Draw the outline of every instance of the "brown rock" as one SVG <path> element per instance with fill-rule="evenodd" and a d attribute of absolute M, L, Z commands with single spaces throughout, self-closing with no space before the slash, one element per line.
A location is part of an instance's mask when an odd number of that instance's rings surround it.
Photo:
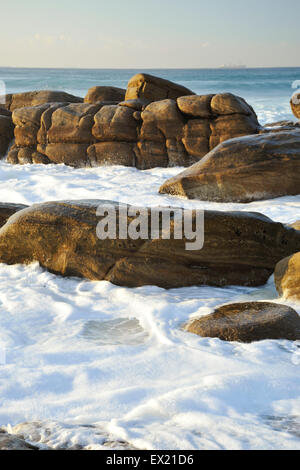
<path fill-rule="evenodd" d="M 211 102 L 214 95 L 205 95 L 201 96 L 195 95 L 190 96 L 185 96 L 177 98 L 177 104 L 180 111 L 184 114 L 190 117 L 203 118 L 213 118 L 213 112 L 211 108 Z"/>
<path fill-rule="evenodd" d="M 257 119 L 252 116 L 248 116 L 238 114 L 228 115 L 221 116 L 210 122 L 211 133 L 210 138 L 210 149 L 214 148 L 221 143 L 227 140 L 238 137 L 248 135 L 257 134 L 259 130 L 259 125 Z"/>
<path fill-rule="evenodd" d="M 147 107 L 150 102 L 149 100 L 142 99 L 138 98 L 140 99 L 133 99 L 125 101 L 120 102 L 119 105 L 119 106 L 123 106 L 131 108 L 137 111 L 142 111 Z"/>
<path fill-rule="evenodd" d="M 208 153 L 210 149 L 209 145 L 210 133 L 210 121 L 207 119 L 194 119 L 188 121 L 184 128 L 184 136 L 182 140 L 186 150 L 189 155 L 195 157 L 195 162 L 202 158 Z"/>
<path fill-rule="evenodd" d="M 6 203 L 0 203 L 0 227 L 2 227 L 13 214 L 28 207 L 28 206 L 20 204 Z"/>
<path fill-rule="evenodd" d="M 49 143 L 66 143 L 89 144 L 93 141 L 92 130 L 94 122 L 94 117 L 101 106 L 100 104 L 93 105 L 84 103 L 82 104 L 71 104 L 67 106 L 60 107 L 53 112 L 51 118 L 51 126 L 47 133 L 47 138 Z"/>
<path fill-rule="evenodd" d="M 134 144 L 126 142 L 99 142 L 89 147 L 87 151 L 89 161 L 91 166 L 114 165 L 121 165 L 130 167 L 135 166 L 135 154 L 133 148 Z"/>
<path fill-rule="evenodd" d="M 112 101 L 119 102 L 124 100 L 126 92 L 126 90 L 119 88 L 107 86 L 94 86 L 88 90 L 88 92 L 84 99 L 84 103 L 89 103 L 91 104 L 99 102 Z"/>
<path fill-rule="evenodd" d="M 205 337 L 219 338 L 225 341 L 233 341 L 247 343 L 264 340 L 283 339 L 295 341 L 300 339 L 300 318 L 296 311 L 284 305 L 265 302 L 251 302 L 247 303 L 230 304 L 218 308 L 210 315 L 191 321 L 186 327 L 187 331 Z"/>
<path fill-rule="evenodd" d="M 160 193 L 167 193 L 195 199 L 223 202 L 248 202 L 259 200 L 299 194 L 300 182 L 300 131 L 295 131 L 270 134 L 257 135 L 235 139 L 225 142 L 205 156 L 202 160 L 183 172 L 165 182 L 160 189 Z"/>
<path fill-rule="evenodd" d="M 36 106 L 41 104 L 57 102 L 74 103 L 79 103 L 83 102 L 83 99 L 61 91 L 42 90 L 44 91 L 37 91 L 27 92 L 15 94 L 6 94 L 6 103 L 4 107 L 8 110 L 13 111 L 18 108 Z"/>
<path fill-rule="evenodd" d="M 38 261 L 44 267 L 57 274 L 83 277 L 93 280 L 107 280 L 115 284 L 132 287 L 147 285 L 155 285 L 166 288 L 200 285 L 237 285 L 254 286 L 264 284 L 272 273 L 277 262 L 290 254 L 300 250 L 300 233 L 273 221 L 259 214 L 241 212 L 233 213 L 205 211 L 205 242 L 202 250 L 187 251 L 185 245 L 187 240 L 161 239 L 151 240 L 131 239 L 101 240 L 97 238 L 96 228 L 101 219 L 96 216 L 96 209 L 108 201 L 67 201 L 65 202 L 51 202 L 32 206 L 12 216 L 0 230 L 0 262 L 10 264 L 27 263 Z M 133 219 L 119 213 L 117 208 L 117 227 L 120 220 L 128 224 Z M 174 229 L 174 222 L 171 222 L 171 235 Z M 150 217 L 150 209 L 148 209 L 148 221 Z"/>
<path fill-rule="evenodd" d="M 274 275 L 276 287 L 279 295 L 283 296 L 287 299 L 294 300 L 300 300 L 300 251 L 291 256 L 284 259 L 279 262 L 276 266 Z"/>
<path fill-rule="evenodd" d="M 300 230 L 300 220 L 297 221 L 290 225 L 290 227 L 294 228 L 296 230 Z"/>
<path fill-rule="evenodd" d="M 10 143 L 13 138 L 13 125 L 11 115 L 8 111 L 2 108 L 0 108 L 0 160 L 6 153 Z"/>
<path fill-rule="evenodd" d="M 295 93 L 293 97 L 290 102 L 292 111 L 295 116 L 299 119 L 300 119 L 300 93 Z"/>
<path fill-rule="evenodd" d="M 222 94 L 218 94 L 214 96 L 211 101 L 211 108 L 213 113 L 219 115 L 245 114 L 249 116 L 255 114 L 252 107 L 249 106 L 243 98 L 237 96 L 230 93 L 224 93 Z"/>
<path fill-rule="evenodd" d="M 0 451 L 28 451 L 39 450 L 39 448 L 30 444 L 14 435 L 11 435 L 7 433 L 0 430 Z"/>
<path fill-rule="evenodd" d="M 139 169 L 144 170 L 159 167 L 167 167 L 169 163 L 169 159 L 167 151 L 166 143 L 163 141 L 159 142 L 153 141 L 139 141 L 135 149 L 136 157 L 136 167 Z"/>
<path fill-rule="evenodd" d="M 146 99 L 150 101 L 157 101 L 167 99 L 171 99 L 176 100 L 178 97 L 188 95 L 193 95 L 192 91 L 182 86 L 164 79 L 160 78 L 147 74 L 141 74 L 136 75 L 130 79 L 127 89 L 125 99 L 128 100 L 140 98 Z"/>
<path fill-rule="evenodd" d="M 100 141 L 116 141 L 135 142 L 137 139 L 137 123 L 133 116 L 135 110 L 122 106 L 104 106 L 95 114 L 94 119 L 95 123 L 92 132 L 95 138 Z"/>

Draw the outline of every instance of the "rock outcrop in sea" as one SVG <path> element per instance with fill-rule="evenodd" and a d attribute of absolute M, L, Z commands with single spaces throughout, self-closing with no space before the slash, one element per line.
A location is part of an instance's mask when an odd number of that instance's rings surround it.
<path fill-rule="evenodd" d="M 189 166 L 203 158 L 209 151 L 225 140 L 235 137 L 259 133 L 260 127 L 255 112 L 243 99 L 228 93 L 214 95 L 198 96 L 184 87 L 150 75 L 140 74 L 130 79 L 124 101 L 124 90 L 110 87 L 94 87 L 88 93 L 83 103 L 69 102 L 65 99 L 55 103 L 41 103 L 36 106 L 19 107 L 14 110 L 12 118 L 15 126 L 15 142 L 8 155 L 8 162 L 13 164 L 36 163 L 63 163 L 75 167 L 88 167 L 117 164 L 145 169 L 156 167 L 180 166 Z"/>

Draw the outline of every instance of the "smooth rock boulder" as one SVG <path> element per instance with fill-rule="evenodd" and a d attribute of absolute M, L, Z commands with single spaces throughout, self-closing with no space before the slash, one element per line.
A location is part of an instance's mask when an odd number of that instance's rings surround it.
<path fill-rule="evenodd" d="M 14 134 L 14 128 L 12 120 L 11 113 L 5 109 L 4 108 L 0 108 L 0 159 L 5 156 L 6 153 L 8 149 L 9 145 L 13 138 Z"/>
<path fill-rule="evenodd" d="M 295 230 L 299 230 L 300 232 L 300 220 L 297 221 L 290 225 L 290 227 L 294 228 Z"/>
<path fill-rule="evenodd" d="M 30 444 L 16 436 L 7 433 L 3 430 L 0 429 L 0 451 L 30 451 L 39 450 L 39 448 Z"/>
<path fill-rule="evenodd" d="M 194 93 L 190 90 L 185 87 L 167 80 L 157 77 L 153 76 L 149 74 L 139 73 L 130 79 L 128 83 L 125 99 L 127 100 L 136 99 L 142 98 L 151 101 L 158 101 L 166 99 L 171 99 L 176 100 L 178 97 L 186 95 L 193 95 Z"/>
<path fill-rule="evenodd" d="M 276 288 L 280 296 L 282 296 L 287 299 L 299 301 L 300 299 L 300 251 L 288 257 L 282 259 L 276 266 L 274 275 Z"/>
<path fill-rule="evenodd" d="M 13 214 L 28 207 L 28 206 L 22 204 L 4 203 L 0 203 L 0 227 L 2 227 Z"/>
<path fill-rule="evenodd" d="M 200 161 L 178 175 L 166 181 L 160 188 L 160 192 L 195 199 L 222 202 L 237 202 L 246 203 L 257 200 L 269 199 L 283 196 L 300 194 L 300 131 L 294 130 L 275 133 L 249 136 L 233 139 L 223 143 L 210 152 Z"/>
<path fill-rule="evenodd" d="M 292 111 L 296 118 L 300 119 L 300 93 L 295 92 L 290 102 Z"/>
<path fill-rule="evenodd" d="M 106 205 L 108 201 L 94 200 L 96 201 L 76 201 L 52 202 L 34 205 L 13 215 L 0 230 L 0 262 L 8 264 L 30 263 L 36 261 L 52 272 L 65 276 L 76 276 L 94 280 L 106 280 L 118 285 L 133 287 L 152 285 L 169 288 L 197 285 L 208 285 L 219 286 L 234 285 L 255 286 L 264 284 L 273 272 L 278 261 L 300 249 L 300 233 L 268 218 L 260 214 L 241 212 L 227 212 L 206 211 L 204 219 L 204 249 L 186 250 L 186 237 L 181 240 L 174 239 L 174 220 L 172 216 L 170 225 L 171 239 L 162 239 L 162 228 L 157 239 L 118 239 L 120 225 L 126 227 L 133 222 L 136 218 L 127 216 L 127 212 L 119 211 L 119 204 L 110 202 L 116 210 L 116 239 L 99 240 L 95 229 L 102 218 L 96 215 L 97 208 Z M 146 215 L 149 227 L 151 226 L 151 212 L 149 208 Z M 196 223 L 196 213 L 191 213 L 194 227 Z M 156 208 L 157 211 L 168 213 L 170 209 Z M 197 228 L 201 235 L 201 226 Z"/>
<path fill-rule="evenodd" d="M 84 99 L 84 102 L 92 104 L 99 102 L 122 102 L 125 98 L 126 90 L 120 88 L 108 86 L 94 86 L 88 90 L 88 92 Z"/>
<path fill-rule="evenodd" d="M 188 332 L 204 337 L 218 338 L 225 341 L 248 343 L 264 340 L 278 340 L 283 339 L 295 341 L 300 339 L 300 318 L 296 311 L 284 305 L 266 302 L 248 302 L 225 305 L 218 308 L 210 315 L 196 319 L 187 324 L 185 328 Z"/>
<path fill-rule="evenodd" d="M 44 90 L 39 91 L 33 91 L 21 93 L 13 94 L 7 94 L 5 97 L 5 104 L 3 105 L 7 110 L 13 111 L 18 108 L 35 106 L 47 103 L 63 102 L 70 103 L 82 103 L 83 99 L 65 92 L 60 91 Z"/>

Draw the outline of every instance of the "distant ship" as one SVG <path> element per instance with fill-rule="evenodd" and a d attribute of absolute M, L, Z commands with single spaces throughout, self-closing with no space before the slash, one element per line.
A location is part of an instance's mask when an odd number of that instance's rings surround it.
<path fill-rule="evenodd" d="M 233 64 L 224 64 L 219 68 L 222 69 L 246 69 L 247 67 L 248 66 L 241 64 L 243 65 Z"/>

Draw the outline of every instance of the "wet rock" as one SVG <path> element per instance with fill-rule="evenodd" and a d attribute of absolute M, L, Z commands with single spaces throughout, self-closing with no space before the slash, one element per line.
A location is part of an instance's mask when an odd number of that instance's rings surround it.
<path fill-rule="evenodd" d="M 300 251 L 290 256 L 285 258 L 279 262 L 276 266 L 274 275 L 275 277 L 275 282 L 278 293 L 282 296 L 287 299 L 296 300 L 300 301 Z"/>
<path fill-rule="evenodd" d="M 187 197 L 191 199 L 196 199 L 223 202 L 240 202 L 244 203 L 257 200 L 268 199 L 289 195 L 297 195 L 300 191 L 300 131 L 285 131 L 272 134 L 255 135 L 227 141 L 210 152 L 200 161 L 178 175 L 165 182 L 160 189 L 160 193 L 165 193 Z"/>
<path fill-rule="evenodd" d="M 126 100 L 137 99 L 142 98 L 151 101 L 158 101 L 166 99 L 171 99 L 176 100 L 178 97 L 186 95 L 193 95 L 194 93 L 190 90 L 180 85 L 164 79 L 147 74 L 140 73 L 131 78 L 128 85 L 125 98 Z"/>
<path fill-rule="evenodd" d="M 14 128 L 12 120 L 11 113 L 6 110 L 7 109 L 0 108 L 0 159 L 5 156 L 6 152 L 7 152 L 9 145 L 13 138 L 14 134 Z"/>
<path fill-rule="evenodd" d="M 217 308 L 212 314 L 192 321 L 186 326 L 186 330 L 203 337 L 207 337 L 218 338 L 225 341 L 233 341 L 247 343 L 264 340 L 283 339 L 295 341 L 300 339 L 300 318 L 296 311 L 284 305 L 265 302 L 250 302 L 244 303 L 230 304 Z"/>
<path fill-rule="evenodd" d="M 0 231 L 0 262 L 11 264 L 38 262 L 52 272 L 65 276 L 76 276 L 94 280 L 106 280 L 118 285 L 133 287 L 148 285 L 155 285 L 166 288 L 180 287 L 196 285 L 212 285 L 217 286 L 234 285 L 255 286 L 264 284 L 273 272 L 278 261 L 300 250 L 300 233 L 259 214 L 242 212 L 224 212 L 206 211 L 204 225 L 204 247 L 192 251 L 186 250 L 187 239 L 174 240 L 174 219 L 171 217 L 171 240 L 162 239 L 162 231 L 159 239 L 135 240 L 131 238 L 118 239 L 118 224 L 129 225 L 134 219 L 119 211 L 118 203 L 111 203 L 116 206 L 117 224 L 116 239 L 101 240 L 97 237 L 96 228 L 101 219 L 96 214 L 97 209 L 108 201 L 88 201 L 50 202 L 33 206 L 13 215 Z M 149 228 L 151 211 L 147 210 Z M 196 223 L 194 212 L 192 222 Z M 169 210 L 160 208 L 164 212 Z"/>

